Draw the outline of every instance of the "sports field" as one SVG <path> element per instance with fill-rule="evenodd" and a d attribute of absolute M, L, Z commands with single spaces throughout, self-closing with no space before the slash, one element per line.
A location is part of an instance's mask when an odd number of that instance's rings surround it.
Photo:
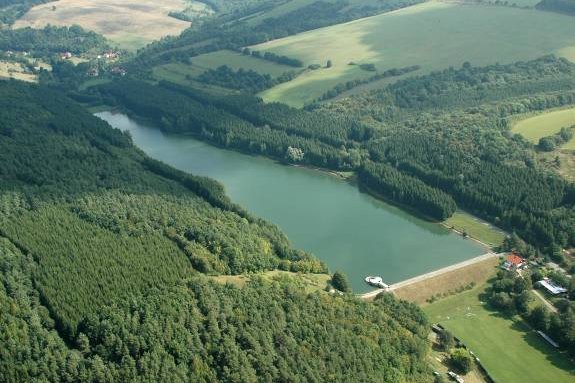
<path fill-rule="evenodd" d="M 552 111 L 541 114 L 518 121 L 512 126 L 512 132 L 520 134 L 533 143 L 538 143 L 541 138 L 555 134 L 560 131 L 562 127 L 569 127 L 575 125 L 575 108 L 565 109 Z M 575 137 L 561 148 L 571 150 L 575 150 Z"/>
<path fill-rule="evenodd" d="M 562 354 L 546 343 L 537 333 L 533 331 L 519 318 L 509 319 L 487 309 L 479 297 L 485 287 L 480 287 L 440 300 L 423 307 L 432 323 L 439 322 L 463 341 L 480 359 L 482 364 L 497 382 L 514 383 L 566 383 L 575 381 L 575 365 Z"/>
<path fill-rule="evenodd" d="M 34 7 L 19 20 L 15 23 L 14 27 L 19 28 L 28 26 L 39 28 L 49 24 L 54 25 L 71 25 L 76 24 L 90 30 L 98 32 L 123 48 L 133 50 L 140 48 L 150 42 L 168 35 L 177 35 L 189 26 L 190 22 L 185 22 L 168 16 L 169 12 L 183 10 L 187 3 L 183 0 L 164 0 L 160 1 L 150 0 L 125 0 L 121 1 L 109 0 L 59 0 Z"/>
<path fill-rule="evenodd" d="M 506 7 L 471 5 L 431 1 L 419 5 L 347 23 L 315 30 L 258 45 L 252 48 L 301 59 L 306 64 L 322 64 L 331 59 L 334 67 L 307 72 L 296 79 L 263 92 L 262 96 L 269 101 L 282 101 L 298 107 L 318 97 L 337 84 L 353 79 L 370 77 L 374 73 L 363 70 L 357 65 L 349 65 L 350 62 L 374 64 L 379 71 L 419 64 L 423 68 L 414 74 L 419 74 L 452 66 L 459 66 L 467 60 L 474 65 L 485 65 L 495 63 L 507 63 L 535 58 L 545 54 L 555 53 L 575 60 L 575 23 L 573 17 L 547 12 Z"/>

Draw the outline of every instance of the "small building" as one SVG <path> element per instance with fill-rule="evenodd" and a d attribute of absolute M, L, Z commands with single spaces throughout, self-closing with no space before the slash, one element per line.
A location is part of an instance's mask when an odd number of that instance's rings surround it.
<path fill-rule="evenodd" d="M 123 68 L 119 67 L 115 67 L 110 70 L 110 71 L 112 74 L 122 76 L 122 77 L 126 75 L 127 73 L 127 71 Z"/>
<path fill-rule="evenodd" d="M 559 345 L 552 339 L 546 334 L 541 331 L 538 330 L 537 333 L 543 338 L 550 344 L 555 348 L 559 348 Z"/>
<path fill-rule="evenodd" d="M 98 68 L 94 67 L 93 67 L 88 70 L 87 75 L 90 77 L 97 77 L 99 76 L 99 72 Z"/>
<path fill-rule="evenodd" d="M 527 266 L 525 259 L 520 256 L 516 253 L 512 252 L 514 253 L 510 253 L 507 257 L 506 260 L 502 266 L 503 269 L 508 270 L 519 270 Z"/>
<path fill-rule="evenodd" d="M 60 54 L 60 58 L 63 60 L 67 60 L 72 58 L 73 56 L 74 55 L 70 52 L 64 52 Z"/>
<path fill-rule="evenodd" d="M 553 295 L 557 295 L 565 293 L 569 290 L 559 285 L 555 282 L 552 280 L 548 278 L 544 278 L 543 280 L 537 282 L 536 284 L 546 289 L 549 293 Z"/>

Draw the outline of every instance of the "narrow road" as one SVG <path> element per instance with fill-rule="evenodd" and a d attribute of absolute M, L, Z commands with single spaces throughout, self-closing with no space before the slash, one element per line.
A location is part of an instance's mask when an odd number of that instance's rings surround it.
<path fill-rule="evenodd" d="M 532 291 L 545 305 L 550 311 L 556 313 L 558 312 L 557 308 L 546 299 L 541 293 L 534 289 Z"/>
<path fill-rule="evenodd" d="M 379 289 L 357 296 L 362 299 L 371 299 L 383 292 L 391 292 L 402 287 L 444 274 L 470 265 L 503 255 L 496 253 L 490 252 L 483 255 L 458 263 L 424 274 L 399 282 L 391 285 L 386 289 Z"/>

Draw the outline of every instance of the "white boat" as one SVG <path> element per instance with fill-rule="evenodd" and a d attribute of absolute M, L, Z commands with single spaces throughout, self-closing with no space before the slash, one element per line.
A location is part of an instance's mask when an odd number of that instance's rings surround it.
<path fill-rule="evenodd" d="M 365 278 L 365 282 L 370 285 L 373 286 L 380 288 L 384 288 L 384 289 L 389 287 L 389 285 L 385 283 L 384 282 L 382 278 L 378 276 L 369 276 Z"/>

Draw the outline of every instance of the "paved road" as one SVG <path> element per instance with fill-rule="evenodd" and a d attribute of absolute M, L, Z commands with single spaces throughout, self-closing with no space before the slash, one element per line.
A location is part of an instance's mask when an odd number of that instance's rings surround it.
<path fill-rule="evenodd" d="M 503 255 L 491 252 L 490 252 L 483 255 L 452 265 L 424 274 L 390 285 L 390 287 L 386 289 L 380 289 L 360 295 L 358 296 L 363 299 L 371 299 L 383 292 L 391 292 L 400 288 L 431 278 L 456 270 L 480 262 Z"/>
<path fill-rule="evenodd" d="M 557 308 L 548 301 L 547 300 L 541 293 L 534 289 L 533 288 L 533 293 L 541 300 L 550 311 L 556 313 L 558 312 Z"/>

